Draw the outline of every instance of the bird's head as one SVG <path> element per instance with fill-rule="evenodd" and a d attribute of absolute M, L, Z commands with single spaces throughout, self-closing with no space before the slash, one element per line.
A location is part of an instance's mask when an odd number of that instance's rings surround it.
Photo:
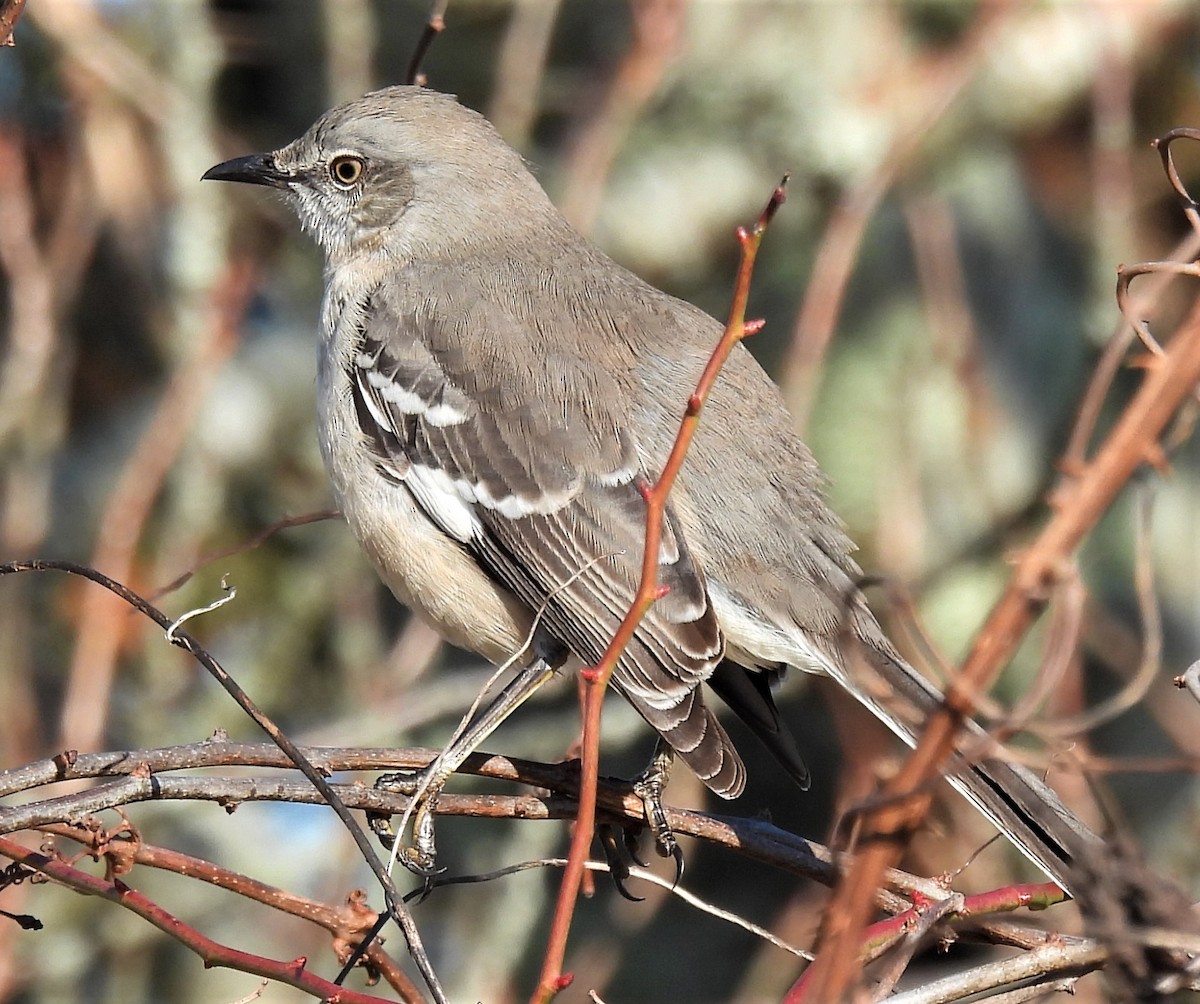
<path fill-rule="evenodd" d="M 306 228 L 324 249 L 328 262 L 338 262 L 381 254 L 406 260 L 456 253 L 461 241 L 474 248 L 503 233 L 505 220 L 537 218 L 555 212 L 519 156 L 481 115 L 460 105 L 453 97 L 419 87 L 395 86 L 369 94 L 326 112 L 302 137 L 273 152 L 240 157 L 214 166 L 202 178 L 270 186 L 283 192 Z"/>

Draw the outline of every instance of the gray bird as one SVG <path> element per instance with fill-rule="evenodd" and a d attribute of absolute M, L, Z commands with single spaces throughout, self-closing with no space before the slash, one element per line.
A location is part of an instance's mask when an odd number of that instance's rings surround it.
<path fill-rule="evenodd" d="M 328 111 L 299 139 L 272 153 L 239 158 L 214 167 L 203 177 L 279 188 L 325 252 L 326 284 L 320 331 L 318 401 L 321 448 L 339 504 L 358 539 L 396 597 L 429 620 L 446 639 L 500 664 L 521 650 L 536 620 L 535 643 L 526 671 L 507 692 L 503 715 L 568 656 L 588 665 L 597 662 L 636 594 L 646 517 L 638 480 L 654 481 L 673 443 L 687 399 L 722 332 L 721 322 L 639 280 L 571 228 L 515 153 L 484 118 L 445 95 L 421 88 L 392 86 Z M 715 794 L 733 799 L 746 783 L 743 762 L 705 698 L 705 684 L 745 720 L 802 788 L 810 776 L 767 686 L 785 666 L 831 676 L 909 743 L 941 696 L 890 645 L 860 596 L 852 543 L 823 498 L 824 476 L 798 436 L 778 389 L 745 349 L 738 346 L 715 386 L 668 507 L 658 563 L 667 595 L 651 609 L 613 673 L 613 685 Z M 1004 760 L 978 728 L 968 728 L 961 745 L 975 756 L 956 762 L 949 779 L 1028 855 L 1061 884 L 1080 840 L 1094 839 L 1038 778 Z"/>

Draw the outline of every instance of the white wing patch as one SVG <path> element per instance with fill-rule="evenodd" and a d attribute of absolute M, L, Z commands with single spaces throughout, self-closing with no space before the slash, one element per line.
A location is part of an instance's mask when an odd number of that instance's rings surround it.
<path fill-rule="evenodd" d="M 446 427 L 461 424 L 469 417 L 458 409 L 444 402 L 430 404 L 419 394 L 404 387 L 389 375 L 369 367 L 375 360 L 365 353 L 360 353 L 357 361 L 369 387 L 377 391 L 379 397 L 390 404 L 401 414 L 418 417 L 434 427 Z M 377 416 L 377 412 L 372 408 L 372 414 Z"/>
<path fill-rule="evenodd" d="M 456 484 L 466 501 L 475 502 L 510 519 L 518 519 L 532 515 L 550 515 L 570 502 L 576 492 L 575 488 L 566 492 L 547 492 L 531 499 L 512 494 L 500 497 L 493 496 L 485 484 L 480 482 L 472 483 L 460 479 Z"/>
<path fill-rule="evenodd" d="M 444 471 L 413 463 L 402 480 L 419 505 L 432 520 L 448 534 L 461 542 L 466 543 L 483 533 L 483 527 L 461 488 L 462 482 L 454 482 Z"/>

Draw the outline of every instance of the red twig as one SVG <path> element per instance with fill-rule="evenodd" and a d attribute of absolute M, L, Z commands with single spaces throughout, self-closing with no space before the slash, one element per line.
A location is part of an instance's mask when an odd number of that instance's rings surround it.
<path fill-rule="evenodd" d="M 303 957 L 283 962 L 240 951 L 213 941 L 165 910 L 152 900 L 116 879 L 99 878 L 77 869 L 58 859 L 30 849 L 5 837 L 0 837 L 0 854 L 83 894 L 98 896 L 122 906 L 146 920 L 191 950 L 202 959 L 206 968 L 223 967 L 254 974 L 295 987 L 331 1004 L 392 1004 L 383 998 L 346 989 L 306 971 L 307 960 Z"/>
<path fill-rule="evenodd" d="M 604 693 L 616 664 L 651 605 L 664 595 L 656 577 L 663 518 L 668 497 L 695 434 L 705 402 L 729 354 L 740 340 L 761 330 L 762 322 L 744 320 L 756 255 L 766 229 L 785 197 L 786 176 L 774 191 L 752 229 L 738 228 L 741 258 L 726 328 L 688 401 L 676 441 L 655 485 L 640 488 L 646 501 L 646 528 L 641 580 L 634 600 L 599 664 L 583 671 L 585 694 L 579 809 L 553 919 L 539 984 L 532 998 L 533 1004 L 543 1004 L 571 983 L 571 977 L 562 971 L 568 933 L 593 836 L 598 778 L 600 725 Z"/>
<path fill-rule="evenodd" d="M 962 897 L 961 902 L 941 919 L 970 918 L 1012 912 L 1020 909 L 1043 910 L 1064 901 L 1066 896 L 1062 889 L 1054 883 L 1012 885 L 982 893 Z M 914 905 L 910 908 L 871 925 L 864 930 L 859 954 L 864 960 L 878 954 L 919 923 L 933 902 L 916 893 Z M 817 999 L 807 997 L 809 980 L 815 969 L 811 966 L 793 985 L 783 999 L 782 1004 L 801 1004 L 804 1000 Z"/>

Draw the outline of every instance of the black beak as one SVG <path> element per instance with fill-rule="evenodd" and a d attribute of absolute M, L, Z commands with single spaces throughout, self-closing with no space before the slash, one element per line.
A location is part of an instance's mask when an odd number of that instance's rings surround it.
<path fill-rule="evenodd" d="M 205 172 L 201 180 L 213 180 L 253 184 L 286 189 L 292 177 L 279 169 L 272 154 L 256 154 L 232 159 L 216 165 Z"/>

